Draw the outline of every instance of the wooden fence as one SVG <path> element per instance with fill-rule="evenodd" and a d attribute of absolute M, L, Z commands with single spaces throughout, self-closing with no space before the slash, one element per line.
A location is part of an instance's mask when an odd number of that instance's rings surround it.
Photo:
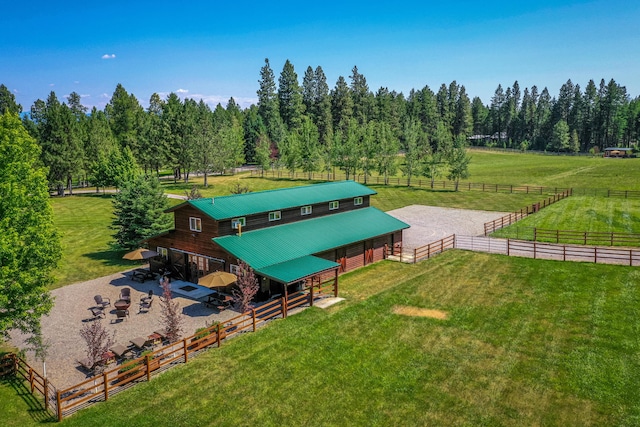
<path fill-rule="evenodd" d="M 630 249 L 603 247 L 560 244 L 526 241 L 507 239 L 507 250 L 506 255 L 513 256 L 520 256 L 529 257 L 537 259 L 544 259 L 568 261 L 580 261 L 587 262 L 636 266 L 640 266 L 640 249 Z"/>
<path fill-rule="evenodd" d="M 0 377 L 10 375 L 20 378 L 28 382 L 31 393 L 34 394 L 36 391 L 43 397 L 45 410 L 57 413 L 57 403 L 56 398 L 57 390 L 50 382 L 25 361 L 20 357 L 12 353 L 8 353 L 0 361 Z"/>
<path fill-rule="evenodd" d="M 512 193 L 541 194 L 556 194 L 560 192 L 569 190 L 568 188 L 535 186 L 528 186 L 504 184 L 476 183 L 470 182 L 460 182 L 458 185 L 458 191 L 470 191 Z M 259 170 L 252 170 L 251 175 L 256 177 L 261 176 L 268 178 L 289 179 L 323 181 L 334 181 L 346 179 L 346 175 L 342 173 L 310 173 L 296 172 L 292 173 L 284 170 L 265 170 L 264 173 Z M 447 190 L 452 191 L 456 189 L 456 185 L 454 181 L 433 181 L 426 179 L 414 179 L 410 182 L 411 186 L 430 188 L 436 190 Z M 360 174 L 348 177 L 357 182 L 369 184 L 385 184 L 384 177 L 376 176 L 371 176 L 367 177 L 366 182 L 364 176 Z M 389 177 L 387 185 L 404 186 L 409 186 L 409 180 L 405 177 Z"/>
<path fill-rule="evenodd" d="M 636 247 L 640 247 L 640 234 L 609 232 L 596 232 L 582 231 L 560 230 L 542 229 L 534 227 L 532 231 L 532 240 L 540 242 L 549 242 L 573 244 L 588 245 L 628 246 Z"/>
<path fill-rule="evenodd" d="M 640 190 L 621 190 L 601 188 L 574 188 L 535 186 L 483 183 L 459 182 L 458 191 L 470 191 L 535 194 L 557 194 L 570 189 L 573 195 L 582 196 L 626 198 L 640 198 Z M 333 181 L 346 179 L 345 173 L 306 173 L 298 172 L 292 173 L 285 170 L 264 170 L 264 177 L 271 178 L 322 181 Z M 432 184 L 430 180 L 421 178 L 417 179 L 413 178 L 411 182 L 411 186 L 451 191 L 455 190 L 455 182 L 449 181 L 436 181 Z M 390 177 L 388 184 L 398 186 L 409 186 L 407 177 Z M 384 184 L 384 177 L 367 177 L 367 184 Z M 364 176 L 359 173 L 348 178 L 361 183 L 365 183 Z M 262 170 L 251 170 L 251 176 L 263 176 Z"/>
<path fill-rule="evenodd" d="M 618 248 L 547 243 L 476 236 L 453 235 L 414 250 L 414 263 L 452 248 L 472 251 L 542 259 L 569 261 L 575 261 L 636 266 L 640 266 L 640 248 Z"/>
<path fill-rule="evenodd" d="M 443 252 L 448 249 L 453 249 L 456 243 L 456 239 L 455 235 L 450 235 L 440 240 L 433 242 L 421 247 L 415 248 L 413 252 L 413 263 L 426 259 L 428 259 L 435 255 Z"/>
<path fill-rule="evenodd" d="M 500 229 L 513 224 L 531 214 L 538 212 L 539 210 L 551 205 L 563 199 L 572 195 L 572 190 L 569 189 L 538 202 L 524 208 L 519 211 L 514 212 L 492 221 L 490 221 L 484 224 L 484 235 L 486 236 Z"/>
<path fill-rule="evenodd" d="M 286 318 L 292 309 L 306 305 L 312 306 L 315 300 L 326 295 L 336 296 L 337 280 L 333 278 L 319 284 L 315 284 L 304 291 L 294 293 L 266 303 L 226 321 L 222 324 L 216 324 L 181 340 L 147 352 L 142 356 L 111 368 L 70 387 L 63 389 L 57 389 L 18 356 L 11 354 L 0 360 L 0 373 L 19 375 L 29 382 L 32 392 L 37 391 L 45 397 L 45 407 L 53 411 L 59 421 L 79 410 L 97 402 L 106 401 L 109 397 L 142 381 L 150 381 L 152 376 L 178 364 L 186 363 L 194 356 L 210 347 L 220 347 L 223 341 L 243 332 L 254 332 L 267 322 L 278 317 Z"/>

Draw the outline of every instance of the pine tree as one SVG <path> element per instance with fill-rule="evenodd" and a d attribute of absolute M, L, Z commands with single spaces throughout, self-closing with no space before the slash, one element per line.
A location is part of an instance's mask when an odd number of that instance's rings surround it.
<path fill-rule="evenodd" d="M 367 123 L 372 113 L 372 105 L 373 97 L 370 91 L 365 77 L 358 70 L 357 66 L 352 67 L 352 73 L 349 77 L 351 81 L 350 87 L 353 101 L 353 117 L 357 120 L 360 125 Z"/>
<path fill-rule="evenodd" d="M 114 219 L 111 227 L 116 231 L 114 237 L 118 246 L 130 250 L 138 247 L 141 241 L 168 229 L 172 226 L 171 218 L 163 211 L 168 208 L 167 199 L 157 178 L 143 175 L 139 175 L 130 181 L 123 183 L 120 192 L 116 194 L 113 202 L 114 208 Z"/>
<path fill-rule="evenodd" d="M 280 115 L 288 130 L 298 129 L 301 125 L 304 106 L 303 106 L 301 89 L 299 85 L 297 75 L 291 62 L 287 59 L 279 78 L 278 93 L 278 102 Z"/>
<path fill-rule="evenodd" d="M 15 97 L 4 84 L 0 84 L 0 115 L 7 113 L 13 113 L 19 115 L 22 111 L 22 106 L 16 102 Z"/>
<path fill-rule="evenodd" d="M 353 116 L 353 99 L 344 77 L 339 76 L 335 87 L 331 93 L 331 112 L 333 120 L 333 127 L 334 131 L 339 130 L 346 134 L 350 125 L 350 121 Z"/>

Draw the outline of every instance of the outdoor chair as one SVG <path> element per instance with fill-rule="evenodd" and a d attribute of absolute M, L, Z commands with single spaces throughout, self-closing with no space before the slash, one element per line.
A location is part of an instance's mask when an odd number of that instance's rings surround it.
<path fill-rule="evenodd" d="M 141 297 L 141 302 L 146 301 L 152 300 L 154 295 L 153 290 L 149 290 L 148 294 Z"/>
<path fill-rule="evenodd" d="M 106 316 L 102 307 L 92 307 L 88 309 L 91 311 L 93 318 L 92 316 L 92 320 L 95 320 L 101 318 L 106 318 Z"/>
<path fill-rule="evenodd" d="M 100 295 L 96 295 L 95 294 L 94 299 L 98 307 L 104 308 L 110 305 L 111 304 L 110 299 L 111 298 L 103 297 Z"/>
<path fill-rule="evenodd" d="M 152 299 L 154 298 L 148 299 L 143 298 L 140 303 L 139 313 L 145 312 L 145 313 L 150 311 L 151 308 L 154 300 Z"/>
<path fill-rule="evenodd" d="M 131 347 L 126 347 L 122 344 L 118 344 L 109 349 L 118 359 L 124 359 L 131 350 Z"/>
<path fill-rule="evenodd" d="M 129 301 L 130 303 L 131 297 L 130 292 L 131 292 L 130 288 L 123 288 L 120 293 L 120 295 L 119 299 Z"/>
<path fill-rule="evenodd" d="M 121 320 L 125 320 L 129 315 L 129 311 L 127 310 L 116 310 L 116 322 L 120 321 Z"/>

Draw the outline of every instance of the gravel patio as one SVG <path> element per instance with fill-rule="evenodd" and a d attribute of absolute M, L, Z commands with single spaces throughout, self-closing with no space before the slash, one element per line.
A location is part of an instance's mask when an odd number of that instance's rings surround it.
<path fill-rule="evenodd" d="M 159 296 L 162 292 L 158 280 L 147 280 L 143 284 L 130 279 L 131 270 L 63 287 L 51 291 L 55 304 L 49 315 L 41 320 L 44 339 L 50 345 L 46 362 L 47 378 L 58 388 L 64 388 L 79 383 L 87 377 L 86 373 L 76 361 L 86 358 L 86 345 L 79 332 L 87 322 L 101 321 L 110 333 L 115 332 L 115 344 L 131 345 L 130 340 L 140 336 L 146 337 L 155 331 L 164 329 L 161 319 L 161 303 Z M 173 300 L 179 302 L 183 315 L 183 336 L 193 335 L 197 328 L 208 326 L 215 322 L 223 322 L 239 314 L 231 309 L 220 312 L 216 309 L 205 306 L 202 302 L 173 293 Z M 131 288 L 131 305 L 129 309 L 130 317 L 124 320 L 116 321 L 114 305 L 123 287 Z M 94 295 L 110 298 L 112 304 L 105 309 L 106 319 L 94 320 L 89 308 L 95 306 Z M 148 295 L 149 290 L 153 290 L 155 295 L 152 307 L 148 312 L 139 312 L 140 297 Z M 11 342 L 18 348 L 25 348 L 24 336 L 14 331 Z M 27 352 L 27 362 L 42 374 L 42 363 L 34 359 L 32 352 Z"/>

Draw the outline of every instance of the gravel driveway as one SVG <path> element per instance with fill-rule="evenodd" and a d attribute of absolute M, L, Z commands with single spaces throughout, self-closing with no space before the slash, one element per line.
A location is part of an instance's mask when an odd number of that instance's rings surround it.
<path fill-rule="evenodd" d="M 417 205 L 413 205 L 386 212 L 390 215 L 412 226 L 404 231 L 403 240 L 403 250 L 410 251 L 417 247 L 423 246 L 431 242 L 436 241 L 453 234 L 476 236 L 484 234 L 484 223 L 497 219 L 508 214 L 507 212 L 482 211 Z"/>

